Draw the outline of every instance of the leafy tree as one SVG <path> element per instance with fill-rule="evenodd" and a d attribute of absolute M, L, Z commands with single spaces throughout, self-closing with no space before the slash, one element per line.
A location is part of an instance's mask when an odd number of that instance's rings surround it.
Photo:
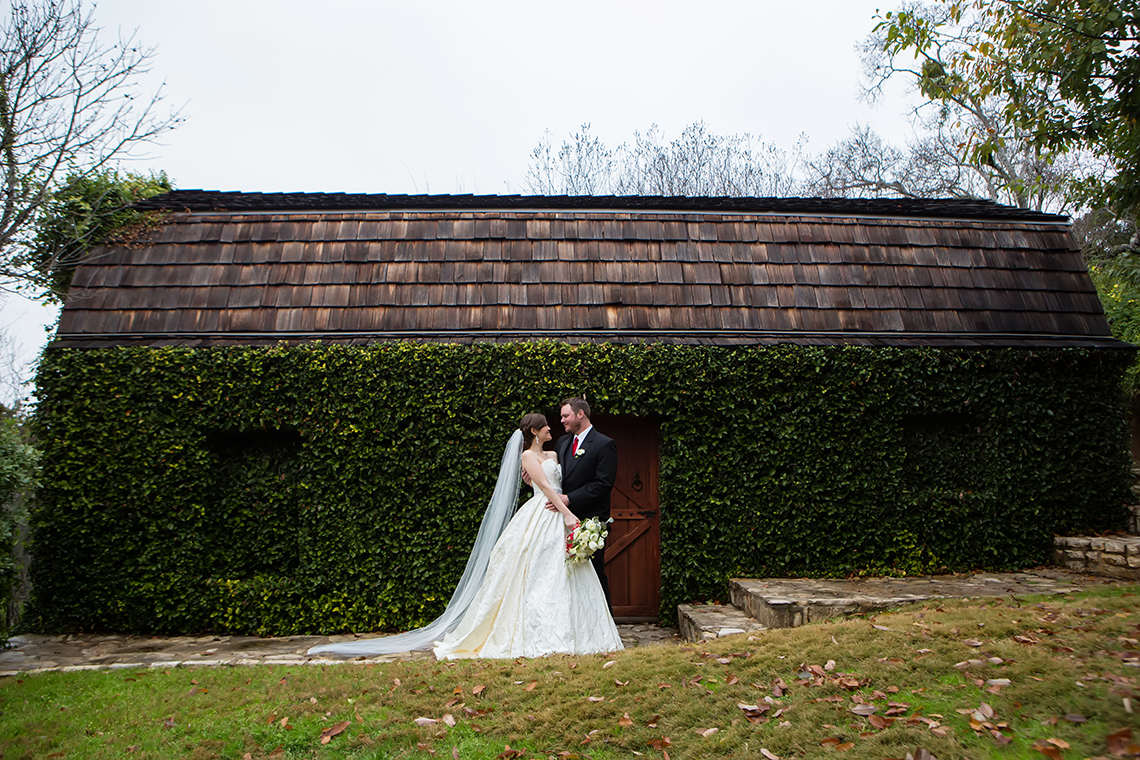
<path fill-rule="evenodd" d="M 1140 205 L 1140 4 L 1135 0 L 936 0 L 929 6 L 914 5 L 884 15 L 876 28 L 879 51 L 884 55 L 878 73 L 880 82 L 901 71 L 911 75 L 926 98 L 953 108 L 966 109 L 987 120 L 973 130 L 961 150 L 977 164 L 999 164 L 1012 148 L 1022 144 L 1048 163 L 1061 155 L 1084 148 L 1101 160 L 1101 170 L 1080 174 L 1064 184 L 1071 197 L 1094 206 L 1108 206 L 1123 214 Z"/>
<path fill-rule="evenodd" d="M 1085 214 L 1074 222 L 1073 231 L 1080 244 L 1112 333 L 1117 339 L 1140 345 L 1140 234 L 1137 229 L 1135 217 L 1120 218 L 1106 209 L 1099 209 Z M 1125 380 L 1125 388 L 1135 404 L 1140 403 L 1140 356 L 1128 370 Z"/>
<path fill-rule="evenodd" d="M 139 78 L 148 71 L 154 50 L 142 47 L 131 37 L 108 43 L 103 41 L 91 15 L 78 0 L 16 0 L 7 19 L 0 19 L 0 286 L 43 285 L 42 261 L 27 251 L 36 237 L 34 227 L 55 195 L 84 194 L 76 185 L 105 172 L 121 159 L 136 157 L 141 148 L 182 121 L 177 113 L 159 114 L 160 93 L 148 96 L 140 91 Z"/>
<path fill-rule="evenodd" d="M 41 211 L 37 219 L 34 238 L 14 260 L 26 273 L 26 282 L 41 289 L 40 297 L 47 301 L 60 300 L 67 294 L 76 266 L 87 258 L 92 247 L 103 243 L 128 244 L 162 222 L 162 213 L 142 212 L 130 207 L 137 201 L 170 191 L 172 186 L 165 173 L 142 175 L 109 170 L 68 177 Z"/>

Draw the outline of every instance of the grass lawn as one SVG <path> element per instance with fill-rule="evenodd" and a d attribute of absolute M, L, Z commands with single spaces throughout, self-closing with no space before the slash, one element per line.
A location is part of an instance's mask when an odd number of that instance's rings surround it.
<path fill-rule="evenodd" d="M 728 638 L 696 646 L 662 646 L 628 650 L 611 656 L 556 657 L 527 661 L 416 661 L 377 665 L 190 668 L 41 674 L 0 679 L 0 758 L 19 758 L 515 758 L 707 758 L 901 758 L 921 747 L 937 758 L 1053 758 L 1118 757 L 1140 750 L 1140 646 L 1140 585 L 1125 585 L 1066 597 L 970 600 L 911 606 L 889 614 Z"/>

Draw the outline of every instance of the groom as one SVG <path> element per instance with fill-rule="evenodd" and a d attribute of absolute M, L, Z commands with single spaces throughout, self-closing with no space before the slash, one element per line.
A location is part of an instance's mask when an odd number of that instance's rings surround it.
<path fill-rule="evenodd" d="M 610 494 L 615 482 L 617 469 L 617 454 L 615 442 L 593 428 L 590 418 L 590 407 L 583 398 L 571 398 L 561 402 L 561 422 L 568 434 L 558 439 L 555 449 L 562 467 L 562 498 L 564 503 L 579 520 L 596 517 L 605 525 L 610 516 Z M 592 561 L 609 606 L 610 594 L 605 569 L 604 547 L 594 554 Z"/>

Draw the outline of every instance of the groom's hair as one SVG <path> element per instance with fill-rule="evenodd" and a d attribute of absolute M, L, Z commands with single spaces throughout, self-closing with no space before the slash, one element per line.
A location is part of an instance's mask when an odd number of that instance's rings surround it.
<path fill-rule="evenodd" d="M 573 413 L 583 412 L 588 419 L 591 415 L 591 411 L 589 405 L 584 398 L 578 397 L 573 397 L 562 401 L 559 408 L 569 405 Z"/>

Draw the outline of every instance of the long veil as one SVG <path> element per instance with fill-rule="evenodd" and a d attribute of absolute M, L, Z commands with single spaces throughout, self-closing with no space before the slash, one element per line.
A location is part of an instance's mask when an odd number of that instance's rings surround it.
<path fill-rule="evenodd" d="M 462 576 L 449 603 L 440 617 L 421 628 L 390 636 L 318 646 L 308 650 L 309 655 L 327 653 L 358 656 L 387 654 L 430 648 L 459 623 L 475 596 L 483 581 L 494 545 L 513 515 L 521 477 L 522 431 L 517 429 L 507 443 L 502 459 L 498 479 Z"/>

